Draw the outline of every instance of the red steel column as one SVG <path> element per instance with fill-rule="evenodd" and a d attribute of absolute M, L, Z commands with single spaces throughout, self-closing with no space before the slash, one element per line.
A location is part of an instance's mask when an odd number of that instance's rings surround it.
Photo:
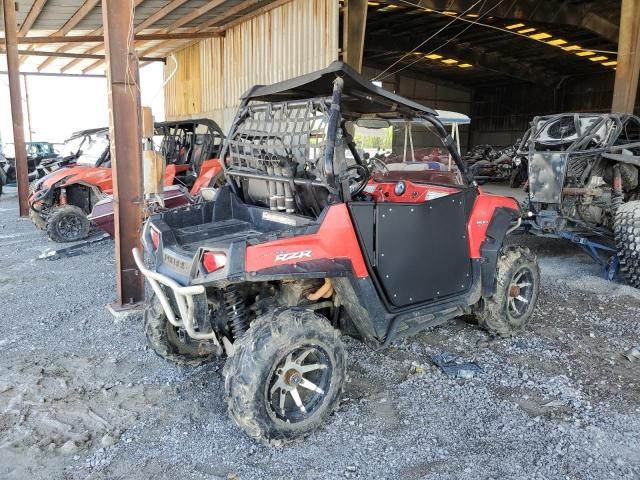
<path fill-rule="evenodd" d="M 140 94 L 138 86 L 138 66 L 135 54 L 132 28 L 133 0 L 111 0 L 102 2 L 102 7 L 106 54 L 109 95 L 110 119 L 111 160 L 113 176 L 115 231 L 116 282 L 117 294 L 115 308 L 122 309 L 140 302 L 144 299 L 144 279 L 137 269 L 132 254 L 132 247 L 141 248 L 140 234 L 142 222 L 143 188 L 141 152 L 142 148 L 140 116 Z"/>
<path fill-rule="evenodd" d="M 617 62 L 615 82 L 612 106 L 612 112 L 625 113 L 634 113 L 634 109 L 640 72 L 640 2 L 636 0 L 622 0 Z"/>
<path fill-rule="evenodd" d="M 28 216 L 28 200 L 29 190 L 27 156 L 26 151 L 20 82 L 19 61 L 17 42 L 17 30 L 15 4 L 13 0 L 5 0 L 3 4 L 5 43 L 11 107 L 15 153 L 16 171 L 18 190 L 20 216 Z"/>

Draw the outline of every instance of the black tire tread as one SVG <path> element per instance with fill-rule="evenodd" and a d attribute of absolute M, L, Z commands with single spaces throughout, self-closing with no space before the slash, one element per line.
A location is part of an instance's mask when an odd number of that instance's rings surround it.
<path fill-rule="evenodd" d="M 640 200 L 634 200 L 621 205 L 616 212 L 614 222 L 614 236 L 616 244 L 618 258 L 620 262 L 620 269 L 626 279 L 628 284 L 636 288 L 640 288 Z"/>
<path fill-rule="evenodd" d="M 205 353 L 199 352 L 197 347 L 186 344 L 176 345 L 167 334 L 167 328 L 171 326 L 156 295 L 152 294 L 147 303 L 144 313 L 143 328 L 149 344 L 154 352 L 162 358 L 177 364 L 191 366 L 198 366 L 209 362 L 217 358 L 215 354 L 209 352 Z"/>
<path fill-rule="evenodd" d="M 225 381 L 225 395 L 231 416 L 239 427 L 255 440 L 268 446 L 279 446 L 304 437 L 321 425 L 323 420 L 335 407 L 339 399 L 346 372 L 346 354 L 340 336 L 340 332 L 332 327 L 326 319 L 310 311 L 291 309 L 287 309 L 265 314 L 253 321 L 249 330 L 233 344 L 235 353 L 227 360 L 223 370 Z M 285 430 L 274 428 L 269 418 L 261 414 L 259 386 L 263 376 L 271 367 L 270 362 L 272 356 L 277 349 L 292 343 L 306 333 L 328 345 L 332 345 L 336 354 L 337 363 L 334 367 L 337 388 L 332 387 L 328 394 L 333 394 L 323 414 L 316 417 L 303 431 Z"/>
<path fill-rule="evenodd" d="M 484 299 L 484 304 L 476 313 L 477 323 L 491 334 L 499 336 L 512 336 L 524 328 L 533 311 L 516 324 L 509 321 L 505 311 L 507 300 L 507 291 L 512 275 L 511 271 L 526 262 L 533 267 L 536 285 L 532 301 L 535 306 L 539 292 L 539 282 L 540 275 L 536 257 L 528 248 L 511 245 L 503 248 L 499 253 L 497 265 L 495 294 L 491 297 Z"/>
<path fill-rule="evenodd" d="M 62 243 L 78 241 L 87 237 L 90 230 L 90 222 L 85 212 L 79 207 L 72 205 L 66 205 L 55 208 L 52 212 L 47 221 L 46 230 L 49 238 L 53 241 Z M 74 214 L 78 216 L 82 219 L 82 233 L 78 238 L 72 239 L 68 239 L 64 237 L 58 232 L 57 225 L 59 221 L 64 215 Z"/>

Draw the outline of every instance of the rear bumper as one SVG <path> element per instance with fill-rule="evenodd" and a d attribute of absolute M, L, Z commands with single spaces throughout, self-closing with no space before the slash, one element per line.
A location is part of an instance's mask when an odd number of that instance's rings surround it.
<path fill-rule="evenodd" d="M 137 266 L 140 271 L 146 278 L 157 296 L 170 323 L 176 327 L 185 329 L 188 335 L 195 340 L 212 340 L 216 345 L 220 345 L 219 341 L 214 331 L 205 332 L 195 330 L 194 314 L 195 310 L 194 305 L 194 296 L 205 294 L 205 289 L 203 285 L 189 286 L 182 286 L 172 279 L 160 273 L 147 269 L 145 265 L 140 251 L 136 247 L 132 251 Z M 170 302 L 162 286 L 168 288 L 173 294 L 175 298 L 175 302 L 178 308 L 178 312 L 174 312 Z"/>

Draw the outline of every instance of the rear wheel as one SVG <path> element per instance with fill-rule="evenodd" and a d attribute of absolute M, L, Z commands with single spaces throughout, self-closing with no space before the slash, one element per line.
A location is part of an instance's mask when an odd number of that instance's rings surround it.
<path fill-rule="evenodd" d="M 320 426 L 323 420 L 336 406 L 341 392 L 346 370 L 346 355 L 338 330 L 334 329 L 325 318 L 309 311 L 291 309 L 265 315 L 253 321 L 250 328 L 235 344 L 235 353 L 227 360 L 224 370 L 226 395 L 230 414 L 235 421 L 251 438 L 270 445 L 279 445 L 307 435 Z"/>
<path fill-rule="evenodd" d="M 640 288 L 640 200 L 634 200 L 626 203 L 620 206 L 616 212 L 614 224 L 614 235 L 616 243 L 617 252 L 620 263 L 620 269 L 628 282 L 632 287 Z"/>
<path fill-rule="evenodd" d="M 183 332 L 169 321 L 160 302 L 154 292 L 148 302 L 144 314 L 144 331 L 150 346 L 157 355 L 171 362 L 184 365 L 197 366 L 211 361 L 217 357 L 211 350 L 206 348 L 203 343 L 191 339 Z"/>
<path fill-rule="evenodd" d="M 504 336 L 509 336 L 524 328 L 532 315 L 538 299 L 540 279 L 539 269 L 536 258 L 528 248 L 516 247 L 507 247 L 501 251 L 497 262 L 496 281 L 496 290 L 493 296 L 483 299 L 476 313 L 478 323 L 492 334 Z"/>
<path fill-rule="evenodd" d="M 54 209 L 48 219 L 46 228 L 49 238 L 56 242 L 71 242 L 80 240 L 87 237 L 90 229 L 90 223 L 85 212 L 81 208 L 71 205 L 66 205 Z"/>

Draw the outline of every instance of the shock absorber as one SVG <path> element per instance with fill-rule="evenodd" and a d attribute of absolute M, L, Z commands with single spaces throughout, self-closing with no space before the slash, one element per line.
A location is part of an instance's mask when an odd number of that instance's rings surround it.
<path fill-rule="evenodd" d="M 238 338 L 248 329 L 247 314 L 244 298 L 236 285 L 230 285 L 224 292 L 224 306 L 234 340 Z"/>
<path fill-rule="evenodd" d="M 624 203 L 623 185 L 621 173 L 619 164 L 616 163 L 613 167 L 613 177 L 612 200 L 612 206 L 616 209 Z"/>

